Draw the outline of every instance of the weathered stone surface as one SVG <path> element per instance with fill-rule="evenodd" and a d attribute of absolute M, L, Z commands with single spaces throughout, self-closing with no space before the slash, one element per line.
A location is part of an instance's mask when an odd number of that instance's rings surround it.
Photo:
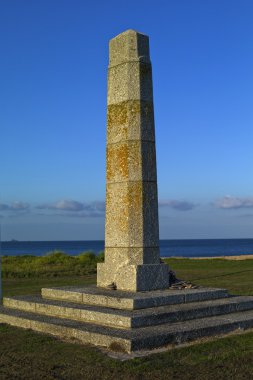
<path fill-rule="evenodd" d="M 109 48 L 110 50 L 109 58 L 110 62 L 110 67 L 119 65 L 119 64 L 127 62 L 136 60 L 137 59 L 150 64 L 149 55 L 149 41 L 146 35 L 137 32 L 133 30 L 128 30 L 113 38 L 110 42 Z"/>
<path fill-rule="evenodd" d="M 110 308 L 131 310 L 158 307 L 165 305 L 170 305 L 188 303 L 192 300 L 195 302 L 199 301 L 226 298 L 228 297 L 228 293 L 226 289 L 205 288 L 178 290 L 173 290 L 169 289 L 146 292 L 111 291 L 111 290 L 104 288 L 98 288 L 94 286 L 90 286 L 88 287 L 73 287 L 51 288 L 42 288 L 42 297 L 47 299 L 60 300 L 71 302 L 76 302 L 91 305 L 101 306 Z"/>
<path fill-rule="evenodd" d="M 112 292 L 107 289 L 98 288 L 91 286 L 88 288 L 73 287 L 53 288 L 42 288 L 41 293 L 42 297 L 46 299 L 60 300 L 72 302 L 76 302 L 85 304 L 90 305 L 95 305 L 114 308 L 124 309 L 128 310 L 134 309 L 134 301 L 132 298 L 121 295 L 116 296 L 116 302 Z"/>
<path fill-rule="evenodd" d="M 108 105 L 107 116 L 107 139 L 108 143 L 112 144 L 120 142 L 126 140 L 140 140 L 153 142 L 155 141 L 154 128 L 154 124 L 153 103 L 147 102 L 140 100 L 133 100 L 131 101 L 126 101 L 119 104 L 114 104 Z M 142 128 L 142 125 L 145 125 L 145 129 Z"/>
<path fill-rule="evenodd" d="M 125 337 L 121 337 L 120 331 L 124 331 L 123 330 L 106 327 L 88 323 L 82 323 L 77 321 L 49 316 L 40 315 L 20 310 L 15 310 L 4 308 L 0 306 L 0 323 L 6 323 L 11 325 L 52 335 L 62 338 L 74 338 L 80 342 L 87 343 L 99 346 L 110 347 L 117 342 L 117 345 L 127 352 L 131 352 L 131 341 Z M 111 333 L 115 330 L 115 331 L 119 332 L 115 334 Z"/>
<path fill-rule="evenodd" d="M 154 123 L 152 79 L 152 72 L 149 54 L 149 40 L 147 36 L 129 29 L 110 41 L 110 61 L 108 73 L 108 85 L 107 140 L 107 166 L 105 248 L 105 263 L 98 265 L 97 283 L 99 287 L 106 287 L 114 282 L 119 290 L 139 291 L 168 288 L 169 283 L 168 267 L 160 264 L 159 255 L 159 238 L 157 188 L 156 161 Z"/>
<path fill-rule="evenodd" d="M 220 299 L 171 305 L 153 307 L 144 309 L 130 310 L 126 310 L 114 309 L 106 307 L 96 306 L 91 306 L 87 305 L 54 300 L 49 300 L 36 296 L 18 296 L 20 297 L 4 298 L 4 306 L 10 308 L 51 316 L 92 323 L 120 328 L 140 328 L 138 327 L 157 325 L 172 322 L 187 321 L 187 320 L 233 313 L 246 310 L 253 310 L 253 296 L 237 297 L 231 297 Z M 33 308 L 29 307 L 33 303 Z"/>
<path fill-rule="evenodd" d="M 158 263 L 160 258 L 159 253 L 159 247 L 157 241 L 159 236 L 158 223 L 156 223 L 158 212 L 156 207 L 153 207 L 157 197 L 157 192 L 156 183 L 149 183 L 137 181 L 124 182 L 107 185 L 107 210 L 111 210 L 106 213 L 106 235 L 105 258 L 105 264 L 110 255 L 109 248 L 123 247 L 122 248 L 134 247 L 138 248 L 143 247 L 151 247 L 156 248 L 157 256 L 154 256 L 154 264 Z M 122 265 L 121 257 L 118 261 L 118 266 Z M 142 262 L 145 264 L 145 257 Z M 150 259 L 146 262 L 150 264 Z"/>
<path fill-rule="evenodd" d="M 98 264 L 97 284 L 102 287 L 107 287 L 109 283 L 108 282 L 108 278 L 112 279 L 113 282 L 117 284 L 117 288 L 126 291 L 147 291 L 161 289 L 165 289 L 169 287 L 169 278 L 168 269 L 167 265 L 156 264 L 134 265 L 123 265 L 119 266 L 115 269 L 105 264 Z"/>
<path fill-rule="evenodd" d="M 14 326 L 31 329 L 63 338 L 74 338 L 81 342 L 101 346 L 107 347 L 112 350 L 115 349 L 130 353 L 135 351 L 151 349 L 165 346 L 169 344 L 178 344 L 203 337 L 207 337 L 213 335 L 224 334 L 239 329 L 253 328 L 253 310 L 247 311 L 228 314 L 229 315 L 216 316 L 181 322 L 171 323 L 171 322 L 160 325 L 143 327 L 132 329 L 123 329 L 107 327 L 89 323 L 82 323 L 68 319 L 59 318 L 39 315 L 33 313 L 20 310 L 14 310 L 0 307 L 0 323 L 7 323 Z"/>
<path fill-rule="evenodd" d="M 138 61 L 138 57 L 136 57 L 136 61 L 127 62 L 114 67 L 109 66 L 108 75 L 108 105 L 117 104 L 130 101 L 137 100 L 149 103 L 150 107 L 152 107 L 153 100 L 152 87 L 152 71 L 151 64 L 141 63 L 143 62 Z"/>
<path fill-rule="evenodd" d="M 129 311 L 123 311 L 99 307 L 53 300 L 49 300 L 36 296 L 18 296 L 20 297 L 4 298 L 3 305 L 8 308 L 26 311 L 48 316 L 52 316 L 85 322 L 94 323 L 107 326 L 130 328 L 132 317 Z M 29 307 L 32 303 L 33 308 Z"/>
<path fill-rule="evenodd" d="M 117 246 L 116 248 L 110 248 L 110 256 L 109 254 L 106 261 L 107 265 L 112 265 L 112 268 L 115 264 L 113 263 L 118 261 L 121 256 L 122 260 L 122 263 L 128 265 L 140 265 L 144 263 L 148 264 L 152 264 L 156 261 L 158 265 L 159 263 L 159 257 L 158 259 L 159 249 L 156 247 L 127 247 L 129 248 L 120 247 L 120 249 L 119 250 Z"/>
<path fill-rule="evenodd" d="M 107 183 L 118 183 L 134 181 L 137 182 L 143 181 L 150 182 L 156 182 L 155 149 L 155 145 L 153 142 L 145 141 L 141 142 L 137 140 L 129 140 L 107 145 Z"/>

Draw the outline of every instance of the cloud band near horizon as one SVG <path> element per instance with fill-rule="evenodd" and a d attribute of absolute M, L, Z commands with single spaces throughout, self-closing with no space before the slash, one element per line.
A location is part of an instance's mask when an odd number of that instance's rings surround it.
<path fill-rule="evenodd" d="M 26 202 L 18 201 L 7 203 L 0 203 L 1 218 L 2 217 L 7 214 L 13 216 L 27 213 L 31 213 L 37 210 L 40 210 L 46 212 L 39 215 L 55 216 L 84 217 L 103 217 L 105 213 L 105 202 L 103 201 L 82 202 L 71 199 L 64 199 L 56 202 L 46 203 L 40 204 L 33 206 Z M 211 204 L 214 208 L 226 210 L 231 209 L 238 209 L 253 208 L 253 197 L 234 197 L 228 195 L 218 199 Z M 160 200 L 158 203 L 160 209 L 170 208 L 174 210 L 183 212 L 190 211 L 198 207 L 198 204 L 185 200 L 167 199 L 169 200 Z"/>

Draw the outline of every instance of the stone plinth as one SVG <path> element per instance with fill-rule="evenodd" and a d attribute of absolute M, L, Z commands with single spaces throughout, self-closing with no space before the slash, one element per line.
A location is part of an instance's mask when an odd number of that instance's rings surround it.
<path fill-rule="evenodd" d="M 114 282 L 119 290 L 134 291 L 145 291 L 168 288 L 169 284 L 168 265 L 160 264 L 156 163 L 152 79 L 152 72 L 149 54 L 149 41 L 148 36 L 129 30 L 110 40 L 110 58 L 108 76 L 107 146 L 106 201 L 105 252 L 105 264 L 98 264 L 97 286 L 105 287 Z"/>
<path fill-rule="evenodd" d="M 222 334 L 253 327 L 253 296 L 235 296 L 231 297 L 225 289 L 200 288 L 196 289 L 174 290 L 170 289 L 147 292 L 138 292 L 114 291 L 91 286 L 87 288 L 77 287 L 49 288 L 42 289 L 42 296 L 21 296 L 2 299 L 4 307 L 0 307 L 0 322 L 49 334 L 66 339 L 106 347 L 111 351 L 124 352 L 133 355 L 146 355 L 148 350 L 182 343 L 214 335 Z"/>

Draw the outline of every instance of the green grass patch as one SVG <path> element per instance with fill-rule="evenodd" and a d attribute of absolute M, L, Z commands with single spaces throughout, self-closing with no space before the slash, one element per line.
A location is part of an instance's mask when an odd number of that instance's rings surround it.
<path fill-rule="evenodd" d="M 79 276 L 75 275 L 67 276 L 47 277 L 27 278 L 13 278 L 3 279 L 3 296 L 26 295 L 35 295 L 40 293 L 42 287 L 50 287 L 73 286 L 85 286 L 96 283 L 96 274 L 89 274 L 87 275 Z"/>
<path fill-rule="evenodd" d="M 187 259 L 167 259 L 165 260 L 176 273 L 178 277 L 188 281 L 190 281 L 198 285 L 220 288 L 227 288 L 231 293 L 241 295 L 253 295 L 253 260 L 251 259 L 237 261 L 233 260 L 217 259 L 203 259 L 199 260 Z"/>

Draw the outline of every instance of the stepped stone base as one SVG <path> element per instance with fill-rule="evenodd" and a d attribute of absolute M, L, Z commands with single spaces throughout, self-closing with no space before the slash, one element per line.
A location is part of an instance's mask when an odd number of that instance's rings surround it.
<path fill-rule="evenodd" d="M 31 329 L 64 338 L 74 338 L 81 342 L 105 347 L 111 350 L 123 351 L 128 353 L 157 348 L 219 334 L 224 334 L 239 329 L 253 328 L 253 296 L 237 297 L 229 296 L 227 290 L 206 288 L 179 290 L 171 290 L 131 293 L 103 289 L 92 287 L 80 288 L 74 287 L 42 289 L 42 297 L 36 296 L 22 296 L 3 299 L 3 305 L 0 309 L 0 323 L 7 323 L 14 326 Z"/>
<path fill-rule="evenodd" d="M 227 314 L 239 311 L 249 310 L 253 309 L 253 297 L 230 297 L 222 299 L 207 300 L 207 301 L 161 306 L 144 309 L 138 309 L 133 311 L 127 310 L 121 310 L 111 309 L 104 307 L 81 305 L 77 303 L 65 302 L 54 300 L 49 300 L 34 296 L 18 296 L 20 297 L 4 298 L 4 307 L 51 316 L 62 318 L 68 318 L 78 321 L 95 323 L 100 325 L 121 328 L 136 328 L 162 324 L 166 323 L 183 321 L 212 316 Z"/>

